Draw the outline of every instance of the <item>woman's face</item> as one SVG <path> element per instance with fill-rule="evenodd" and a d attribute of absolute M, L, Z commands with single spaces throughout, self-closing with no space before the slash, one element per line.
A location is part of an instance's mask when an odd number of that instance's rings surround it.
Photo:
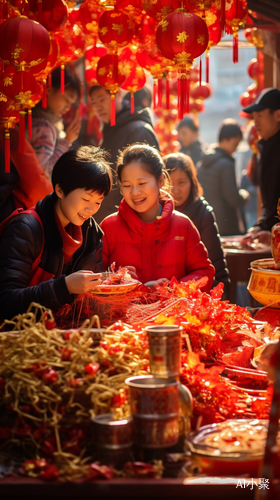
<path fill-rule="evenodd" d="M 79 188 L 72 191 L 66 196 L 64 194 L 58 183 L 55 187 L 55 191 L 58 197 L 55 209 L 63 227 L 66 227 L 70 222 L 75 225 L 80 226 L 91 216 L 95 214 L 99 209 L 104 196 L 95 191 Z"/>
<path fill-rule="evenodd" d="M 170 175 L 171 180 L 172 184 L 172 191 L 175 203 L 175 207 L 181 206 L 188 200 L 191 190 L 191 181 L 189 177 L 186 172 L 180 169 L 178 169 L 173 172 Z"/>
<path fill-rule="evenodd" d="M 125 200 L 130 207 L 137 212 L 141 219 L 146 222 L 152 222 L 158 216 L 160 208 L 159 197 L 160 189 L 164 183 L 163 175 L 159 182 L 158 182 L 154 176 L 147 171 L 141 163 L 137 162 L 132 162 L 124 167 L 121 174 L 121 189 Z"/>
<path fill-rule="evenodd" d="M 62 94 L 60 90 L 51 87 L 48 91 L 47 98 L 48 109 L 56 116 L 60 117 L 66 113 L 71 107 L 71 105 L 77 101 L 78 95 L 76 91 L 72 89 L 65 89 L 65 92 Z"/>

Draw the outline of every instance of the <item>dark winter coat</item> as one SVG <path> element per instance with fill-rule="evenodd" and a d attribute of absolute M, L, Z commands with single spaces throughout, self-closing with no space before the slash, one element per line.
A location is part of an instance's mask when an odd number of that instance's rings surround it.
<path fill-rule="evenodd" d="M 39 256 L 42 245 L 43 237 L 41 225 L 33 215 L 27 214 L 19 215 L 10 221 L 3 231 L 0 242 L 0 315 L 7 320 L 15 315 L 25 313 L 31 302 L 36 302 L 48 308 L 55 310 L 68 303 L 73 302 L 75 296 L 69 293 L 65 281 L 65 276 L 77 270 L 90 270 L 94 272 L 99 272 L 103 270 L 102 261 L 102 232 L 92 217 L 86 220 L 82 226 L 83 244 L 75 253 L 69 264 L 64 265 L 63 245 L 62 238 L 56 223 L 54 207 L 55 195 L 51 193 L 37 203 L 36 209 L 41 219 L 44 230 L 45 243 L 40 264 L 44 281 L 35 286 L 29 286 L 31 268 L 34 261 Z"/>
<path fill-rule="evenodd" d="M 222 149 L 218 147 L 207 152 L 201 161 L 197 166 L 197 177 L 203 189 L 205 198 L 213 208 L 216 218 L 219 231 L 221 236 L 235 235 L 240 234 L 238 219 L 237 209 L 245 204 L 249 195 L 248 191 L 239 190 L 236 183 L 235 166 L 235 159 Z"/>
<path fill-rule="evenodd" d="M 123 149 L 127 146 L 137 142 L 141 143 L 145 143 L 151 146 L 155 146 L 159 150 L 159 143 L 153 128 L 152 119 L 149 108 L 140 109 L 136 109 L 135 113 L 131 114 L 129 102 L 123 101 L 123 108 L 116 116 L 116 125 L 111 127 L 110 123 L 104 125 L 103 132 L 103 139 L 100 147 L 110 153 L 110 160 L 112 163 L 111 167 L 116 171 L 116 162 L 119 151 Z M 102 221 L 107 216 L 115 212 L 122 198 L 118 185 L 116 182 L 111 192 L 107 195 L 95 217 L 97 222 Z"/>
<path fill-rule="evenodd" d="M 261 163 L 260 182 L 260 188 L 263 205 L 261 215 L 256 224 L 264 230 L 270 230 L 278 222 L 277 213 L 277 204 L 280 197 L 280 129 L 276 134 L 267 140 L 262 139 L 259 143 L 260 145 Z"/>
<path fill-rule="evenodd" d="M 103 263 L 105 268 L 113 262 L 116 262 L 117 267 L 129 265 L 135 267 L 138 278 L 143 283 L 164 278 L 171 279 L 174 275 L 179 281 L 197 280 L 205 276 L 210 279 L 202 291 L 209 291 L 212 286 L 214 275 L 214 269 L 208 257 L 207 250 L 201 241 L 197 229 L 187 217 L 174 210 L 174 203 L 172 197 L 167 201 L 160 200 L 163 207 L 161 215 L 149 223 L 144 222 L 132 208 L 128 205 L 124 199 L 120 202 L 119 212 L 111 215 L 102 222 L 101 227 L 104 232 L 103 241 Z"/>
<path fill-rule="evenodd" d="M 224 289 L 226 296 L 230 285 L 229 272 L 226 266 L 226 262 L 219 235 L 219 231 L 213 209 L 203 197 L 200 198 L 187 204 L 183 209 L 178 210 L 188 216 L 196 226 L 201 236 L 201 240 L 207 248 L 210 260 L 215 268 L 215 277 L 213 286 L 216 286 L 219 282 L 223 282 L 225 286 Z"/>
<path fill-rule="evenodd" d="M 201 144 L 202 143 L 198 140 L 194 140 L 188 147 L 181 147 L 180 152 L 185 154 L 191 157 L 195 166 L 198 162 L 199 161 L 203 158 L 204 154 Z"/>

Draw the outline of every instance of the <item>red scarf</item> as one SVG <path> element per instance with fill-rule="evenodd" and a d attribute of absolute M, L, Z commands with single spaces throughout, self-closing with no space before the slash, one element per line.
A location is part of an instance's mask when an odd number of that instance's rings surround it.
<path fill-rule="evenodd" d="M 55 212 L 56 221 L 58 228 L 62 238 L 63 243 L 63 247 L 64 261 L 66 265 L 71 259 L 73 255 L 81 246 L 83 241 L 83 237 L 81 227 L 70 223 L 64 229 L 59 218 Z"/>

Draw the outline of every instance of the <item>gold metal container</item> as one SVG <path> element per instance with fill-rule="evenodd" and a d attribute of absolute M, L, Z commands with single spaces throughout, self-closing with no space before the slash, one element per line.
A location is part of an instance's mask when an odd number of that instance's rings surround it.
<path fill-rule="evenodd" d="M 181 368 L 181 333 L 183 329 L 181 326 L 173 325 L 153 325 L 145 328 L 148 336 L 149 346 L 149 352 L 150 370 L 151 374 L 157 377 L 162 377 L 166 378 L 179 376 Z"/>

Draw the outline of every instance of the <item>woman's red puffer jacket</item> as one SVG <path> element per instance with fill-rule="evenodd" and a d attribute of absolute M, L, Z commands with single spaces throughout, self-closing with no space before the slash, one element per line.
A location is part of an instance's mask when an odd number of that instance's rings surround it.
<path fill-rule="evenodd" d="M 199 232 L 187 216 L 174 211 L 174 201 L 169 196 L 167 200 L 160 199 L 163 208 L 162 213 L 155 221 L 148 223 L 144 222 L 132 208 L 123 199 L 120 204 L 118 212 L 109 216 L 103 220 L 100 226 L 104 232 L 103 241 L 103 264 L 105 269 L 114 262 L 118 266 L 135 266 L 139 281 L 143 283 L 162 278 L 170 280 L 174 275 L 179 281 L 197 280 L 205 276 L 208 277 L 208 282 L 203 291 L 209 291 L 212 287 L 215 270 L 208 257 L 208 253 L 200 238 Z"/>

